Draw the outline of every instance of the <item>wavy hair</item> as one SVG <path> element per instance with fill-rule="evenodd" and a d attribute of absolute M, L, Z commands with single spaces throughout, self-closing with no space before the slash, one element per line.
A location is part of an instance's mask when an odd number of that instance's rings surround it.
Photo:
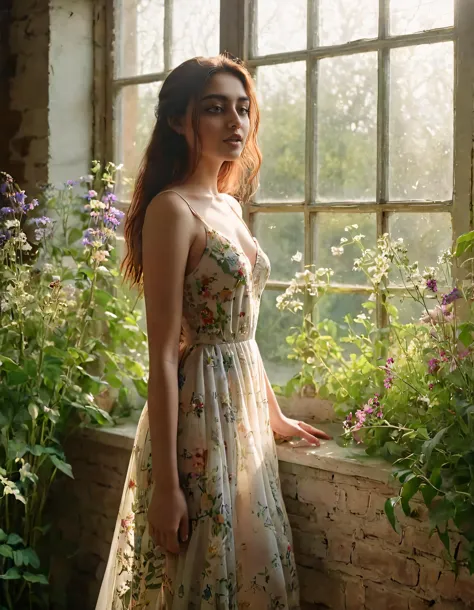
<path fill-rule="evenodd" d="M 128 281 L 131 286 L 143 287 L 142 232 L 146 209 L 155 196 L 168 187 L 184 183 L 197 167 L 201 149 L 198 135 L 199 117 L 199 101 L 208 82 L 216 74 L 224 72 L 234 75 L 241 81 L 250 100 L 249 109 L 250 128 L 244 149 L 238 160 L 223 162 L 219 171 L 217 184 L 219 191 L 233 196 L 243 204 L 247 203 L 258 187 L 258 174 L 261 163 L 261 155 L 257 141 L 257 133 L 260 119 L 254 83 L 252 77 L 241 61 L 225 53 L 211 58 L 197 57 L 184 62 L 172 71 L 165 80 L 159 94 L 158 104 L 155 111 L 156 121 L 146 150 L 138 172 L 131 203 L 125 219 L 124 231 L 127 250 L 120 269 L 124 272 L 124 281 Z M 194 153 L 190 151 L 184 136 L 177 133 L 171 126 L 172 120 L 185 115 L 190 103 L 193 104 L 192 122 L 194 133 Z"/>

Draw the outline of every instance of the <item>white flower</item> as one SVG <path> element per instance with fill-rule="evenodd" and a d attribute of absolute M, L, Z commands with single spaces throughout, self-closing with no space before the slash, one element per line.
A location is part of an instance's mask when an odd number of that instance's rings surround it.
<path fill-rule="evenodd" d="M 348 241 L 348 239 L 344 237 L 340 238 L 340 243 L 341 245 L 347 243 Z"/>
<path fill-rule="evenodd" d="M 331 247 L 331 251 L 333 256 L 341 256 L 344 252 L 344 248 L 342 247 L 333 247 L 335 246 Z"/>
<path fill-rule="evenodd" d="M 52 278 L 53 281 L 60 281 L 60 276 L 56 275 L 53 275 Z"/>
<path fill-rule="evenodd" d="M 302 253 L 298 251 L 297 251 L 295 255 L 291 257 L 291 260 L 295 262 L 300 262 L 302 259 Z"/>
<path fill-rule="evenodd" d="M 104 261 L 108 258 L 109 254 L 110 253 L 104 250 L 99 250 L 92 255 L 92 259 L 97 262 L 99 263 Z"/>
<path fill-rule="evenodd" d="M 21 226 L 20 225 L 20 221 L 17 219 L 13 219 L 15 220 L 7 220 L 5 223 L 5 228 L 8 229 Z"/>
<path fill-rule="evenodd" d="M 45 263 L 43 267 L 44 274 L 45 273 L 51 273 L 53 270 L 53 265 L 49 263 Z"/>

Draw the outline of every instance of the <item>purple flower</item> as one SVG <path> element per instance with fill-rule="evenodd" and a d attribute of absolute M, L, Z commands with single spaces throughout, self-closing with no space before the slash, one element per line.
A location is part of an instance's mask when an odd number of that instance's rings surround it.
<path fill-rule="evenodd" d="M 5 215 L 9 214 L 13 214 L 14 213 L 14 209 L 10 207 L 3 207 L 1 208 L 0 209 L 0 214 Z"/>
<path fill-rule="evenodd" d="M 31 210 L 32 210 L 39 205 L 39 201 L 37 199 L 33 199 L 30 203 L 27 203 L 22 206 L 22 210 L 25 214 L 26 213 Z"/>
<path fill-rule="evenodd" d="M 386 375 L 384 381 L 384 386 L 386 389 L 390 389 L 392 387 L 394 378 L 391 367 L 394 363 L 394 359 L 390 356 L 386 361 L 386 365 L 382 368 L 386 373 Z"/>
<path fill-rule="evenodd" d="M 32 218 L 31 221 L 33 223 L 37 226 L 39 225 L 46 226 L 52 223 L 52 219 L 46 216 L 41 216 L 43 217 Z"/>
<path fill-rule="evenodd" d="M 8 240 L 12 237 L 12 235 L 11 231 L 7 230 L 1 230 L 0 228 L 0 247 L 3 247 Z"/>
<path fill-rule="evenodd" d="M 431 278 L 426 281 L 426 287 L 430 290 L 435 293 L 438 291 L 436 279 L 432 278 Z"/>
<path fill-rule="evenodd" d="M 439 360 L 436 358 L 432 358 L 428 363 L 428 368 L 429 374 L 436 374 L 436 373 L 439 369 Z"/>
<path fill-rule="evenodd" d="M 95 198 L 97 197 L 97 193 L 95 190 L 91 189 L 91 191 L 90 189 L 86 195 L 84 195 L 84 198 L 90 201 L 90 200 Z"/>
<path fill-rule="evenodd" d="M 112 193 L 108 193 L 102 197 L 102 202 L 107 203 L 112 203 L 117 201 L 117 199 L 116 195 Z"/>
<path fill-rule="evenodd" d="M 443 295 L 442 300 L 442 305 L 447 305 L 462 297 L 462 295 L 461 291 L 457 288 L 454 288 L 450 293 Z"/>
<path fill-rule="evenodd" d="M 1 194 L 5 194 L 6 190 L 7 190 L 8 186 L 7 182 L 5 182 L 0 185 L 0 192 Z"/>
<path fill-rule="evenodd" d="M 428 387 L 430 391 L 433 390 L 434 386 L 434 385 L 433 383 L 429 383 Z"/>
<path fill-rule="evenodd" d="M 20 205 L 22 205 L 24 202 L 26 198 L 25 192 L 23 191 L 15 193 L 14 198 L 15 196 L 16 202 Z"/>

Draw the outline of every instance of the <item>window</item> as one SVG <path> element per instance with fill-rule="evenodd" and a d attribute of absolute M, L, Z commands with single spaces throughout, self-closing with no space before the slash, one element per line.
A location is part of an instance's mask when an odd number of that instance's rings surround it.
<path fill-rule="evenodd" d="M 248 13 L 247 61 L 255 76 L 262 110 L 261 143 L 264 161 L 259 192 L 247 212 L 251 227 L 270 256 L 273 270 L 262 305 L 258 339 L 273 383 L 284 383 L 293 372 L 286 359 L 285 337 L 294 318 L 283 324 L 281 313 L 275 309 L 275 297 L 282 292 L 295 272 L 310 264 L 334 269 L 332 292 L 324 297 L 316 308 L 308 301 L 305 313 L 342 322 L 345 314 L 358 315 L 370 291 L 362 275 L 352 270 L 354 249 L 335 259 L 330 246 L 338 246 L 346 225 L 357 224 L 368 245 L 375 246 L 378 237 L 388 230 L 397 237 L 403 237 L 412 260 L 432 265 L 440 249 L 451 247 L 456 210 L 467 203 L 453 199 L 455 136 L 454 112 L 456 95 L 454 90 L 457 37 L 454 0 L 311 0 L 279 1 L 252 0 Z M 386 323 L 380 303 L 376 311 L 378 325 Z M 418 314 L 399 306 L 403 320 Z M 467 3 L 458 2 L 457 10 L 467 10 Z"/>
<path fill-rule="evenodd" d="M 146 146 L 155 118 L 154 113 L 161 84 L 170 70 L 186 59 L 198 55 L 216 55 L 219 51 L 219 0 L 202 0 L 190 2 L 186 0 L 116 0 L 114 7 L 114 50 L 112 95 L 113 117 L 113 157 L 124 165 L 125 170 L 121 178 L 119 191 L 120 199 L 125 203 L 130 200 L 133 181 Z"/>
<path fill-rule="evenodd" d="M 281 314 L 275 307 L 275 298 L 304 265 L 329 266 L 335 270 L 334 286 L 315 311 L 309 302 L 305 313 L 342 320 L 346 313 L 357 314 L 370 289 L 352 269 L 354 250 L 334 259 L 330 246 L 337 245 L 346 224 L 358 224 L 368 243 L 375 245 L 377 237 L 388 231 L 405 239 L 412 259 L 423 265 L 433 260 L 431 253 L 452 245 L 452 239 L 470 227 L 472 120 L 472 75 L 474 59 L 470 41 L 474 25 L 474 6 L 470 0 L 236 0 L 116 0 L 113 17 L 114 39 L 108 111 L 108 151 L 127 168 L 119 189 L 124 206 L 130 198 L 132 181 L 150 133 L 159 88 L 168 71 L 187 57 L 227 50 L 245 59 L 256 80 L 262 115 L 260 141 L 264 158 L 258 194 L 243 213 L 272 262 L 272 274 L 262 301 L 258 340 L 272 382 L 282 384 L 296 371 L 286 357 L 288 349 L 284 339 L 295 319 Z M 377 324 L 385 324 L 381 306 L 376 308 Z M 417 313 L 405 311 L 406 318 Z"/>

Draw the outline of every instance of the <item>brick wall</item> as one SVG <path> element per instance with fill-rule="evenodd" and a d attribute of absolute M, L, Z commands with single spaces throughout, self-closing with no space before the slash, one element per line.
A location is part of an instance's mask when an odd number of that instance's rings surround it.
<path fill-rule="evenodd" d="M 18 1 L 8 0 L 2 4 L 1 25 L 1 49 L 3 57 L 1 61 L 1 79 L 2 89 L 6 94 L 2 95 L 0 118 L 0 126 L 3 142 L 0 155 L 1 168 L 10 173 L 29 190 L 34 190 L 36 183 L 46 181 L 48 174 L 48 107 L 49 93 L 48 89 L 49 75 L 48 55 L 49 41 L 49 0 L 24 0 Z"/>
<path fill-rule="evenodd" d="M 332 470 L 327 470 L 280 461 L 281 482 L 293 531 L 302 595 L 302 610 L 419 610 L 431 608 L 438 610 L 461 610 L 474 607 L 474 578 L 462 573 L 457 582 L 441 558 L 442 546 L 436 538 L 429 538 L 423 505 L 418 505 L 419 517 L 405 519 L 403 535 L 393 532 L 383 512 L 383 504 L 393 491 L 386 483 L 363 476 L 338 474 L 337 460 L 333 460 Z M 107 558 L 132 443 L 131 437 L 111 439 L 115 446 L 105 445 L 97 439 L 75 438 L 67 449 L 75 475 L 75 481 L 63 481 L 53 502 L 61 535 L 58 540 L 60 549 L 75 548 L 75 555 L 66 562 L 60 559 L 55 563 L 61 566 L 59 584 L 68 586 L 68 610 L 93 610 Z M 325 458 L 324 465 L 328 469 L 331 465 Z"/>
<path fill-rule="evenodd" d="M 38 183 L 55 182 L 78 177 L 88 171 L 92 153 L 93 102 L 92 97 L 93 75 L 93 0 L 4 0 L 0 5 L 0 82 L 3 94 L 0 100 L 0 132 L 3 136 L 0 151 L 0 169 L 9 172 L 29 195 L 36 194 Z"/>

